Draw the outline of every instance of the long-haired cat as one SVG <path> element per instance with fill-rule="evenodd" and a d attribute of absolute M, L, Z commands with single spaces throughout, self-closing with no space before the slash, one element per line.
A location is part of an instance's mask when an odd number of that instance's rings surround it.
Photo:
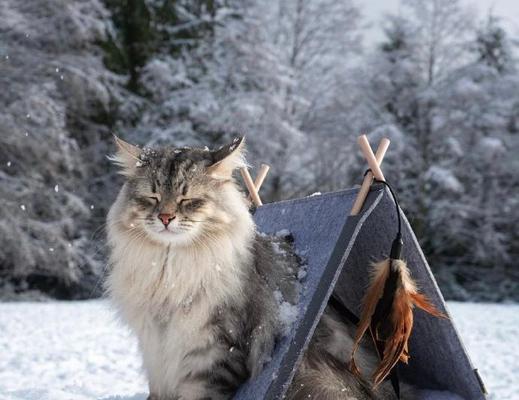
<path fill-rule="evenodd" d="M 266 238 L 256 233 L 246 200 L 232 176 L 233 170 L 243 164 L 243 139 L 236 139 L 230 144 L 215 151 L 205 149 L 164 147 L 154 150 L 144 150 L 115 138 L 119 149 L 113 159 L 119 166 L 126 180 L 108 215 L 108 237 L 111 250 L 107 290 L 122 318 L 137 335 L 145 372 L 149 381 L 150 399 L 161 400 L 230 399 L 240 384 L 261 371 L 283 329 L 279 314 L 278 290 L 289 303 L 297 302 L 297 260 L 295 256 L 279 257 Z M 351 347 L 351 333 L 330 309 L 321 322 L 289 393 L 289 398 L 347 399 L 392 398 L 392 393 L 383 390 L 376 397 L 366 385 L 354 378 L 339 361 L 346 359 Z"/>

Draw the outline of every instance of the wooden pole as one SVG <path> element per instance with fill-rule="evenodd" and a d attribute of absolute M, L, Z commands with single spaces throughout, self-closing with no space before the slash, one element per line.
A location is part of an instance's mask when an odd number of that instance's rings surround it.
<path fill-rule="evenodd" d="M 240 167 L 240 172 L 247 188 L 250 194 L 252 200 L 256 207 L 262 206 L 262 202 L 259 196 L 254 183 L 247 168 L 243 167 L 241 169 Z"/>
<path fill-rule="evenodd" d="M 363 182 L 360 188 L 356 199 L 350 213 L 351 216 L 358 215 L 362 208 L 366 198 L 369 192 L 373 179 L 373 173 L 370 171 L 368 171 L 364 178 Z M 375 156 L 378 165 L 381 165 L 385 155 L 390 143 L 390 140 L 386 138 L 382 138 L 377 149 Z"/>
<path fill-rule="evenodd" d="M 384 176 L 378 164 L 375 156 L 370 146 L 366 135 L 361 135 L 357 141 L 360 147 L 363 154 L 366 159 L 371 170 L 374 176 L 378 180 L 385 181 Z"/>
<path fill-rule="evenodd" d="M 260 169 L 256 178 L 254 182 L 255 187 L 258 193 L 263 183 L 265 178 L 269 172 L 270 166 L 266 164 L 261 164 Z"/>

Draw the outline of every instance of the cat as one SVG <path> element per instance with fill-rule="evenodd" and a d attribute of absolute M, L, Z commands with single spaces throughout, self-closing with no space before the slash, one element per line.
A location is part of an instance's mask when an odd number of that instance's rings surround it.
<path fill-rule="evenodd" d="M 270 357 L 275 344 L 285 329 L 279 315 L 279 292 L 284 300 L 294 305 L 298 302 L 297 257 L 290 251 L 281 256 L 273 249 L 272 238 L 257 234 L 245 197 L 232 177 L 234 170 L 245 165 L 243 137 L 217 150 L 165 147 L 154 150 L 145 150 L 116 138 L 117 152 L 112 158 L 126 179 L 107 217 L 110 268 L 105 287 L 121 317 L 137 336 L 149 385 L 149 400 L 210 400 L 230 399 L 244 381 L 259 374 Z M 327 308 L 287 396 L 293 400 L 312 397 L 319 399 L 392 399 L 393 393 L 384 389 L 375 395 L 366 383 L 353 376 L 342 363 L 352 349 L 351 327 L 347 327 L 332 309 Z M 374 357 L 367 352 L 362 359 L 369 363 Z"/>

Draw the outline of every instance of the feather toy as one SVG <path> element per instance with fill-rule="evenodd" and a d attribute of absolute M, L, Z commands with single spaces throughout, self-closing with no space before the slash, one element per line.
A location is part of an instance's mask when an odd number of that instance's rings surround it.
<path fill-rule="evenodd" d="M 372 376 L 373 384 L 375 388 L 390 375 L 394 367 L 400 361 L 407 364 L 409 358 L 408 341 L 413 329 L 413 308 L 417 307 L 436 317 L 445 317 L 429 300 L 426 296 L 418 292 L 417 285 L 411 277 L 409 269 L 405 261 L 401 259 L 403 244 L 401 233 L 401 222 L 400 211 L 397 199 L 391 187 L 384 181 L 377 181 L 386 185 L 390 191 L 396 206 L 398 218 L 398 232 L 393 242 L 389 258 L 375 264 L 372 273 L 371 280 L 363 301 L 363 307 L 355 338 L 350 361 L 350 371 L 360 377 L 361 373 L 355 362 L 355 354 L 365 333 L 369 331 L 381 360 Z M 392 379 L 393 386 L 398 395 L 398 381 Z"/>

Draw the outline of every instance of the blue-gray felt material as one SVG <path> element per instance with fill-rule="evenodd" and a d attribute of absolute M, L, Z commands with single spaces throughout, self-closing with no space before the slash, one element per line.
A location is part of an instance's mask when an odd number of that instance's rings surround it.
<path fill-rule="evenodd" d="M 354 189 L 299 199 L 267 204 L 257 210 L 254 217 L 259 231 L 272 234 L 285 229 L 292 233 L 296 250 L 308 264 L 299 306 L 299 317 L 289 335 L 278 343 L 271 360 L 258 377 L 245 383 L 235 396 L 235 400 L 281 399 L 289 385 L 331 294 L 335 290 L 339 297 L 352 312 L 359 315 L 363 294 L 368 283 L 370 263 L 387 257 L 397 227 L 395 207 L 386 189 L 378 185 L 373 187 L 361 213 L 354 217 L 348 217 L 357 193 Z M 415 326 L 410 341 L 409 349 L 411 358 L 408 366 L 400 366 L 399 371 L 403 378 L 422 388 L 443 390 L 458 394 L 468 400 L 477 400 L 485 398 L 474 370 L 451 320 L 442 320 L 429 316 L 418 310 L 415 314 Z M 402 229 L 404 241 L 404 255 L 413 276 L 422 290 L 438 308 L 447 314 L 443 298 L 409 224 L 404 216 Z"/>

